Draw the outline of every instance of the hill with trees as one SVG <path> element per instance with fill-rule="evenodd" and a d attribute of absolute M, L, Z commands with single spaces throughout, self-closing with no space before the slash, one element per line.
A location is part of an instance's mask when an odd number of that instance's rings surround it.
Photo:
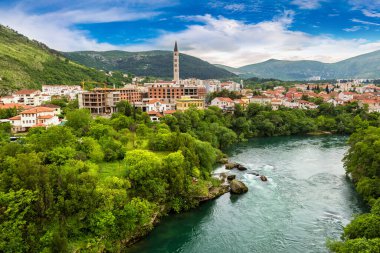
<path fill-rule="evenodd" d="M 6 94 L 13 90 L 24 88 L 40 88 L 42 84 L 74 84 L 78 85 L 83 80 L 88 80 L 101 82 L 120 83 L 128 80 L 120 74 L 110 77 L 102 72 L 79 64 L 68 59 L 58 52 L 51 49 L 43 44 L 28 38 L 7 27 L 0 25 L 0 95 Z"/>
<path fill-rule="evenodd" d="M 173 52 L 169 51 L 161 51 L 157 50 L 155 51 L 137 52 L 115 51 L 98 52 L 92 51 L 68 52 L 62 53 L 67 57 L 72 60 L 87 66 L 102 70 L 113 71 L 117 70 L 126 73 L 132 73 L 138 76 L 150 76 L 162 78 L 167 78 L 171 79 L 173 76 Z M 219 79 L 233 77 L 236 75 L 224 69 L 215 66 L 198 58 L 184 54 L 180 54 L 180 78 Z"/>
<path fill-rule="evenodd" d="M 264 78 L 273 78 L 283 80 L 306 80 L 315 77 L 319 77 L 322 79 L 380 79 L 380 51 L 376 51 L 370 53 L 361 55 L 334 63 L 325 63 L 317 61 L 310 61 L 306 60 L 298 61 L 291 61 L 271 59 L 262 63 L 252 64 L 236 68 L 220 65 L 218 66 L 237 74 L 245 78 L 255 77 Z"/>

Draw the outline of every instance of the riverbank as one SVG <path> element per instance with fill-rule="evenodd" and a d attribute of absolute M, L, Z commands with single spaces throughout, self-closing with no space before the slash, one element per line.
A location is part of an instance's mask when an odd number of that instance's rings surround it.
<path fill-rule="evenodd" d="M 342 227 L 352 219 L 353 215 L 364 211 L 361 201 L 350 181 L 346 180 L 345 173 L 341 160 L 347 149 L 346 142 L 347 138 L 340 136 L 302 137 L 301 136 L 285 137 L 259 138 L 233 146 L 226 151 L 231 161 L 235 161 L 247 167 L 246 171 L 233 170 L 236 178 L 244 182 L 249 188 L 248 193 L 238 196 L 227 193 L 212 201 L 208 201 L 191 211 L 167 216 L 162 219 L 159 225 L 149 234 L 147 239 L 139 242 L 128 249 L 128 253 L 146 252 L 153 253 L 176 252 L 190 253 L 203 252 L 240 252 L 244 253 L 253 252 L 283 253 L 310 252 L 311 247 L 316 252 L 328 252 L 325 243 L 327 238 L 339 239 L 342 232 Z M 263 182 L 250 172 L 257 172 L 261 175 L 266 175 L 269 181 Z M 223 173 L 228 172 L 221 164 L 214 173 Z"/>
<path fill-rule="evenodd" d="M 171 214 L 166 210 L 165 206 L 161 206 L 160 212 L 156 212 L 151 219 L 149 223 L 145 224 L 137 233 L 126 239 L 122 241 L 122 246 L 126 249 L 130 247 L 136 243 L 146 238 L 153 229 L 160 224 L 160 220 L 165 217 Z M 205 202 L 213 200 L 229 192 L 230 191 L 230 187 L 226 177 L 219 177 L 221 183 L 217 186 L 213 186 L 211 181 L 209 183 L 210 187 L 208 190 L 208 194 L 203 196 L 198 196 L 194 198 L 198 201 L 198 206 L 193 209 L 196 209 L 200 205 Z M 187 211 L 192 211 L 191 209 Z"/>

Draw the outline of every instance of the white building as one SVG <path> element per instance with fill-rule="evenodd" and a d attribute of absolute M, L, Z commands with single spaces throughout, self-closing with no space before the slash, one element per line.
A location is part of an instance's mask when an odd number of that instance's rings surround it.
<path fill-rule="evenodd" d="M 175 104 L 165 103 L 162 101 L 158 99 L 152 99 L 146 102 L 146 111 L 149 112 L 153 112 L 151 111 L 158 112 L 162 112 L 175 109 Z"/>
<path fill-rule="evenodd" d="M 232 99 L 223 97 L 217 97 L 212 100 L 210 105 L 212 106 L 216 106 L 223 110 L 233 110 L 234 108 L 235 103 L 234 102 Z"/>
<path fill-rule="evenodd" d="M 17 98 L 14 96 L 3 96 L 5 97 L 1 97 L 0 100 L 0 104 L 16 104 L 17 102 Z"/>
<path fill-rule="evenodd" d="M 255 103 L 263 105 L 267 105 L 271 103 L 272 99 L 272 98 L 264 96 L 255 96 L 251 97 L 249 101 L 251 102 L 249 103 Z"/>
<path fill-rule="evenodd" d="M 42 85 L 42 92 L 51 96 L 65 96 L 70 98 L 71 99 L 76 99 L 76 98 L 78 94 L 83 92 L 82 87 L 78 85 L 73 86 L 69 85 Z"/>
<path fill-rule="evenodd" d="M 20 90 L 14 93 L 13 96 L 17 102 L 14 103 L 18 103 L 26 105 L 35 106 L 40 106 L 42 103 L 47 102 L 51 100 L 51 96 L 47 94 L 42 94 L 41 91 L 37 90 L 29 90 L 23 89 L 25 90 Z"/>
<path fill-rule="evenodd" d="M 344 101 L 348 101 L 353 99 L 355 97 L 353 96 L 357 94 L 356 93 L 350 92 L 341 92 L 340 94 L 339 92 L 338 98 Z"/>
<path fill-rule="evenodd" d="M 46 127 L 54 125 L 59 125 L 60 123 L 58 116 L 56 114 L 56 110 L 53 108 L 40 107 L 36 107 L 31 109 L 23 111 L 20 115 L 13 117 L 9 119 L 12 125 L 12 132 L 23 132 L 27 130 L 32 127 Z"/>

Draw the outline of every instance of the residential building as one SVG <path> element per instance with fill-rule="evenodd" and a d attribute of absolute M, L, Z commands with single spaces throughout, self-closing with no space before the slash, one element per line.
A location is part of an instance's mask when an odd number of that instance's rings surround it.
<path fill-rule="evenodd" d="M 380 100 L 376 99 L 366 99 L 364 100 L 360 100 L 358 103 L 361 108 L 365 107 L 364 106 L 364 105 L 368 105 L 368 111 L 371 112 L 380 112 Z"/>
<path fill-rule="evenodd" d="M 204 99 L 191 98 L 190 96 L 184 96 L 176 100 L 176 109 L 179 111 L 184 111 L 190 108 L 203 109 L 204 109 Z"/>
<path fill-rule="evenodd" d="M 12 95 L 10 96 L 5 96 L 0 98 L 0 104 L 14 104 L 18 102 L 16 97 Z"/>
<path fill-rule="evenodd" d="M 42 92 L 51 96 L 59 96 L 64 97 L 62 96 L 72 99 L 76 99 L 78 94 L 83 92 L 82 87 L 79 85 L 42 85 Z"/>
<path fill-rule="evenodd" d="M 175 109 L 175 104 L 173 104 L 165 103 L 165 102 L 158 99 L 152 99 L 145 103 L 146 105 L 146 111 L 149 112 L 153 111 L 158 112 L 162 112 Z"/>
<path fill-rule="evenodd" d="M 20 90 L 14 93 L 13 95 L 15 98 L 16 103 L 20 103 L 25 105 L 36 106 L 40 106 L 42 103 L 47 102 L 51 100 L 51 96 L 50 95 L 41 93 L 41 91 L 37 90 L 31 90 L 23 89 L 25 90 Z"/>
<path fill-rule="evenodd" d="M 272 100 L 272 98 L 264 96 L 254 96 L 250 98 L 250 103 L 255 103 L 259 104 L 264 105 L 270 104 Z"/>
<path fill-rule="evenodd" d="M 217 97 L 212 100 L 210 105 L 212 106 L 216 106 L 223 110 L 234 110 L 234 101 L 232 99 L 224 97 Z"/>
<path fill-rule="evenodd" d="M 119 91 L 115 91 L 112 89 L 105 88 L 107 89 L 96 89 L 91 92 L 85 92 L 78 95 L 79 104 L 79 108 L 85 108 L 90 110 L 92 114 L 111 114 L 117 111 L 116 105 L 121 99 L 121 95 Z"/>
<path fill-rule="evenodd" d="M 40 107 L 34 107 L 36 108 L 29 109 L 21 112 L 21 114 L 16 116 L 9 119 L 12 125 L 12 132 L 23 132 L 27 130 L 32 127 L 46 127 L 54 125 L 59 125 L 60 123 L 59 119 L 54 108 Z"/>

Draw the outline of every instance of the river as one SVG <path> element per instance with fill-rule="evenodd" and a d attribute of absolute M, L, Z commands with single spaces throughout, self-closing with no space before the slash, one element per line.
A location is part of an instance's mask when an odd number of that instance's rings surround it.
<path fill-rule="evenodd" d="M 148 237 L 131 248 L 127 252 L 140 252 L 159 253 L 163 252 L 206 253 L 257 252 L 262 253 L 287 252 L 291 253 L 302 252 L 328 252 L 326 245 L 326 238 L 338 239 L 342 232 L 343 228 L 352 218 L 353 214 L 364 212 L 365 208 L 354 190 L 350 181 L 346 179 L 342 159 L 348 147 L 346 145 L 347 138 L 338 136 L 326 136 L 322 137 L 284 137 L 264 138 L 252 140 L 246 143 L 241 143 L 227 151 L 232 161 L 240 163 L 248 167 L 248 171 L 241 172 L 236 170 L 231 171 L 250 188 L 248 193 L 239 196 L 226 194 L 191 211 L 167 217 L 152 231 Z M 248 174 L 252 170 L 268 177 L 268 182 L 263 182 L 253 175 Z M 216 172 L 224 171 L 223 167 L 219 167 Z"/>

